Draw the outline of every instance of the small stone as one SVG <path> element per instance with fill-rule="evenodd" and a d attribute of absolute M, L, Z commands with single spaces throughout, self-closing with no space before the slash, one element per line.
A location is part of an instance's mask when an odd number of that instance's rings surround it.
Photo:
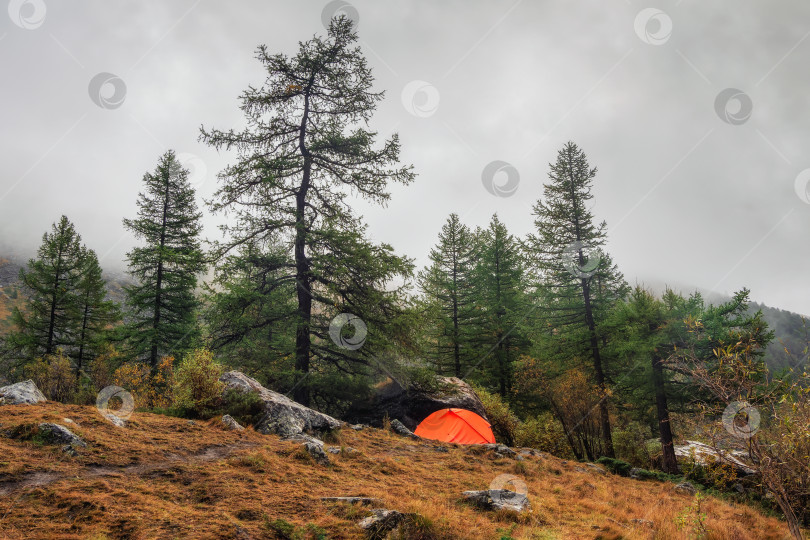
<path fill-rule="evenodd" d="M 697 489 L 694 485 L 687 481 L 685 481 L 675 486 L 675 490 L 683 492 L 688 494 L 693 495 L 697 493 Z"/>
<path fill-rule="evenodd" d="M 65 445 L 73 447 L 87 447 L 86 443 L 64 426 L 58 424 L 48 423 L 40 423 L 38 427 L 39 434 L 46 443 L 51 444 Z"/>
<path fill-rule="evenodd" d="M 222 416 L 221 422 L 226 428 L 237 431 L 241 431 L 246 429 L 238 423 L 234 418 L 227 414 Z"/>
<path fill-rule="evenodd" d="M 127 422 L 123 419 L 112 413 L 103 413 L 104 417 L 113 424 L 118 427 L 125 427 Z"/>
<path fill-rule="evenodd" d="M 391 420 L 391 429 L 397 434 L 411 438 L 418 439 L 419 437 L 417 436 L 403 424 L 397 419 Z"/>
<path fill-rule="evenodd" d="M 321 500 L 325 502 L 335 502 L 351 504 L 369 505 L 381 502 L 379 499 L 369 497 L 351 496 L 337 496 L 335 497 L 321 497 Z"/>
<path fill-rule="evenodd" d="M 592 472 L 601 475 L 607 475 L 607 471 L 600 466 L 596 464 L 592 463 L 585 463 L 586 467 Z"/>
<path fill-rule="evenodd" d="M 329 465 L 330 463 L 329 459 L 325 452 L 322 444 L 320 445 L 310 442 L 306 442 L 301 445 L 314 460 L 318 463 L 322 465 Z"/>
<path fill-rule="evenodd" d="M 399 525 L 405 517 L 405 515 L 395 510 L 379 509 L 372 509 L 372 515 L 359 522 L 358 526 L 362 529 L 368 531 L 369 536 L 375 538 L 382 538 Z"/>

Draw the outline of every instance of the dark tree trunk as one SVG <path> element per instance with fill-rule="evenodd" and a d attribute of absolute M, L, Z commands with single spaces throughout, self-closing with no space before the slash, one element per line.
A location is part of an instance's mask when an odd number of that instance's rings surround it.
<path fill-rule="evenodd" d="M 601 433 L 604 446 L 604 452 L 607 457 L 614 458 L 615 456 L 612 440 L 604 372 L 603 371 L 602 363 L 592 310 L 588 279 L 582 277 L 581 281 L 585 308 L 586 323 L 590 333 L 590 343 L 596 380 L 600 394 L 600 398 L 599 402 Z M 582 250 L 580 250 L 579 255 L 581 260 L 581 264 L 584 265 Z"/>
<path fill-rule="evenodd" d="M 458 291 L 457 268 L 457 262 L 454 260 L 453 275 L 453 314 L 452 318 L 453 328 L 454 364 L 455 377 L 461 378 L 460 348 L 459 343 L 460 336 L 459 335 L 458 308 Z"/>
<path fill-rule="evenodd" d="M 658 356 L 653 356 L 652 361 L 653 380 L 655 391 L 656 402 L 658 421 L 658 429 L 662 446 L 662 468 L 664 472 L 671 474 L 679 474 L 677 462 L 675 453 L 666 393 L 662 361 Z"/>
<path fill-rule="evenodd" d="M 79 379 L 83 365 L 83 358 L 85 346 L 85 339 L 88 322 L 89 300 L 86 295 L 82 322 L 82 326 L 80 336 L 80 345 L 77 360 L 77 370 L 76 374 L 77 380 Z"/>
<path fill-rule="evenodd" d="M 153 321 L 153 327 L 152 346 L 150 352 L 150 365 L 153 372 L 157 370 L 158 360 L 158 333 L 161 317 L 161 300 L 163 273 L 164 266 L 162 258 L 163 250 L 165 243 L 167 218 L 169 198 L 169 178 L 167 178 L 164 199 L 162 218 L 161 232 L 156 282 L 156 288 Z"/>
<path fill-rule="evenodd" d="M 61 245 L 59 246 L 57 257 L 57 265 L 55 271 L 54 287 L 51 304 L 49 324 L 48 337 L 45 354 L 51 354 L 53 351 L 53 347 L 55 327 L 56 310 L 56 306 L 59 295 L 59 288 L 62 260 L 63 255 Z"/>
<path fill-rule="evenodd" d="M 311 281 L 309 263 L 306 254 L 306 241 L 307 233 L 306 214 L 306 197 L 310 185 L 312 161 L 305 140 L 307 124 L 309 113 L 309 93 L 312 83 L 310 82 L 305 94 L 304 111 L 299 132 L 299 149 L 304 158 L 304 162 L 301 186 L 296 194 L 296 229 L 294 249 L 296 272 L 298 311 L 299 316 L 296 331 L 296 343 L 295 368 L 298 377 L 293 392 L 293 400 L 309 407 L 311 399 L 309 387 L 304 380 L 308 375 L 310 368 L 311 342 L 310 330 L 312 310 Z"/>
<path fill-rule="evenodd" d="M 582 457 L 582 453 L 573 436 L 569 428 L 560 408 L 554 400 L 550 398 L 550 403 L 555 415 L 556 415 L 562 426 L 568 443 L 576 459 L 581 461 Z"/>
<path fill-rule="evenodd" d="M 309 269 L 305 251 L 306 237 L 304 218 L 304 198 L 302 189 L 297 197 L 297 209 L 299 218 L 295 241 L 295 255 L 298 309 L 299 318 L 296 331 L 296 346 L 295 369 L 299 377 L 306 377 L 309 372 L 311 347 L 310 330 L 312 303 L 310 288 Z M 296 382 L 293 397 L 295 401 L 308 406 L 310 402 L 310 395 L 309 388 L 301 379 Z M 309 168 L 304 169 L 304 185 L 309 183 Z"/>

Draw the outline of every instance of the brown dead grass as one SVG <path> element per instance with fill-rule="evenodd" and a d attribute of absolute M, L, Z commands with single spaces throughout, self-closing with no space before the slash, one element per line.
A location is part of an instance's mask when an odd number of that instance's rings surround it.
<path fill-rule="evenodd" d="M 407 439 L 379 430 L 341 430 L 340 441 L 360 452 L 329 455 L 333 465 L 319 466 L 295 444 L 248 430 L 238 433 L 220 429 L 214 421 L 191 424 L 185 420 L 144 413 L 134 413 L 126 428 L 117 428 L 102 418 L 94 408 L 50 403 L 34 406 L 0 406 L 0 430 L 46 421 L 64 424 L 86 440 L 89 446 L 72 459 L 53 447 L 0 437 L 0 538 L 117 539 L 177 538 L 277 538 L 264 523 L 281 518 L 301 528 L 310 523 L 326 530 L 329 539 L 361 538 L 356 522 L 368 513 L 364 508 L 322 502 L 319 497 L 356 495 L 379 498 L 383 507 L 420 514 L 429 520 L 434 538 L 496 539 L 510 534 L 514 539 L 684 539 L 690 536 L 675 526 L 675 519 L 693 500 L 674 490 L 672 484 L 647 482 L 574 470 L 580 465 L 550 457 L 528 457 L 520 466 L 513 460 L 446 444 L 447 452 L 436 451 L 435 445 Z M 785 524 L 749 508 L 710 498 L 703 504 L 711 540 L 759 540 L 787 538 Z M 531 515 L 519 517 L 477 510 L 459 501 L 461 491 L 486 488 L 498 474 L 517 474 L 526 482 L 532 507 Z M 634 518 L 653 522 L 652 526 L 633 523 Z M 77 424 L 65 424 L 63 418 L 71 418 Z"/>

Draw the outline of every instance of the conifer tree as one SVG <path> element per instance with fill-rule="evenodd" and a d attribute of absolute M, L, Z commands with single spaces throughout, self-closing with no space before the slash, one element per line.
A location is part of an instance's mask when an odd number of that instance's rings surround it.
<path fill-rule="evenodd" d="M 76 289 L 81 279 L 85 249 L 81 244 L 81 237 L 64 214 L 59 221 L 52 225 L 51 233 L 45 233 L 36 258 L 29 259 L 27 267 L 20 270 L 19 278 L 29 300 L 24 313 L 16 307 L 11 318 L 17 329 L 6 339 L 7 347 L 20 353 L 29 360 L 36 356 L 53 354 L 60 348 L 72 348 L 77 332 L 77 300 Z"/>
<path fill-rule="evenodd" d="M 429 304 L 435 307 L 432 311 L 436 318 L 433 325 L 435 333 L 432 338 L 435 344 L 435 350 L 429 350 L 439 373 L 449 372 L 458 377 L 465 375 L 464 369 L 470 366 L 475 352 L 472 345 L 476 340 L 474 333 L 476 329 L 474 274 L 476 262 L 475 239 L 469 228 L 461 222 L 457 214 L 452 213 L 442 228 L 437 245 L 430 252 L 431 265 L 420 274 L 419 279 L 421 288 Z"/>
<path fill-rule="evenodd" d="M 506 397 L 511 392 L 513 363 L 527 344 L 522 327 L 525 311 L 524 259 L 519 242 L 508 231 L 497 215 L 493 215 L 489 227 L 476 233 L 478 258 L 473 277 L 476 305 L 480 310 L 480 329 L 477 333 L 480 345 L 479 350 L 493 358 L 494 362 L 483 362 L 487 364 L 494 364 L 494 376 L 500 396 Z"/>
<path fill-rule="evenodd" d="M 300 45 L 296 55 L 271 54 L 261 45 L 256 55 L 268 74 L 263 86 L 249 88 L 240 98 L 247 121 L 244 131 L 202 130 L 201 138 L 213 147 L 238 150 L 238 161 L 219 174 L 223 184 L 215 196 L 213 211 L 227 211 L 235 217 L 233 224 L 223 229 L 229 238 L 217 249 L 217 257 L 255 238 L 284 246 L 290 260 L 276 263 L 277 272 L 267 290 L 294 284 L 297 307 L 295 315 L 286 321 L 295 328 L 295 369 L 298 375 L 292 397 L 300 403 L 310 404 L 312 370 L 327 363 L 344 373 L 367 364 L 400 311 L 398 301 L 402 288 L 391 286 L 393 279 L 407 280 L 412 272 L 412 262 L 394 254 L 390 246 L 373 244 L 364 238 L 364 226 L 346 199 L 350 192 L 382 205 L 390 198 L 386 189 L 389 182 L 410 183 L 414 177 L 410 167 L 397 167 L 400 147 L 397 134 L 376 148 L 376 134 L 366 127 L 384 93 L 372 91 L 373 79 L 349 18 L 333 18 L 326 37 L 316 36 Z M 335 345 L 330 338 L 329 323 L 340 312 L 349 312 L 365 321 L 369 337 L 361 348 L 348 350 Z"/>
<path fill-rule="evenodd" d="M 103 343 L 108 336 L 111 326 L 120 320 L 120 312 L 117 304 L 107 299 L 106 285 L 98 259 L 94 251 L 88 249 L 83 252 L 81 262 L 81 277 L 77 284 L 75 293 L 77 297 L 77 331 L 74 345 L 77 375 L 81 373 L 86 359 L 92 358 L 100 352 Z"/>
<path fill-rule="evenodd" d="M 129 310 L 125 334 L 132 357 L 147 362 L 155 370 L 160 356 L 189 349 L 199 333 L 196 317 L 197 300 L 195 294 L 198 274 L 205 270 L 204 259 L 199 239 L 201 214 L 197 209 L 194 190 L 188 179 L 188 171 L 181 166 L 173 151 L 169 150 L 161 156 L 154 171 L 143 176 L 145 188 L 137 200 L 138 214 L 136 219 L 123 219 L 124 226 L 146 244 L 135 248 L 127 254 L 129 273 L 136 279 L 136 284 L 125 288 Z"/>
<path fill-rule="evenodd" d="M 599 314 L 607 311 L 599 303 L 615 301 L 626 294 L 626 284 L 604 249 L 606 238 L 606 223 L 596 224 L 587 203 L 591 198 L 591 183 L 597 172 L 596 168 L 591 168 L 583 151 L 569 141 L 558 153 L 556 162 L 550 165 L 549 182 L 544 185 L 544 197 L 534 205 L 536 233 L 528 236 L 527 249 L 538 278 L 538 299 L 544 306 L 542 325 L 563 338 L 554 340 L 560 362 L 589 357 L 595 383 L 601 394 L 598 410 L 601 428 L 604 455 L 613 457 L 614 453 L 611 435 L 608 396 L 602 347 L 604 343 L 598 332 Z"/>

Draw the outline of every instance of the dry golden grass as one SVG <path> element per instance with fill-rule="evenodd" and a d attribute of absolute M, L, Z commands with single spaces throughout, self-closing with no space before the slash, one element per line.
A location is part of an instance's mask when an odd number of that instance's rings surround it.
<path fill-rule="evenodd" d="M 71 459 L 54 447 L 0 437 L 0 538 L 84 539 L 211 538 L 277 538 L 265 523 L 281 518 L 303 529 L 308 523 L 322 528 L 330 539 L 362 538 L 356 524 L 368 511 L 364 508 L 322 502 L 319 497 L 356 495 L 379 498 L 383 507 L 417 513 L 427 518 L 430 538 L 498 539 L 504 537 L 535 539 L 684 539 L 691 536 L 675 527 L 676 518 L 694 499 L 674 490 L 672 485 L 578 471 L 580 464 L 549 457 L 529 457 L 519 465 L 513 460 L 450 445 L 447 452 L 436 451 L 434 444 L 410 440 L 379 430 L 342 430 L 339 436 L 343 446 L 358 449 L 357 453 L 330 454 L 332 466 L 319 466 L 295 444 L 248 430 L 236 433 L 219 428 L 215 421 L 190 424 L 185 420 L 143 413 L 134 414 L 125 429 L 117 428 L 102 418 L 94 408 L 50 403 L 34 406 L 0 406 L 0 430 L 47 421 L 66 425 L 87 441 L 88 447 Z M 788 534 L 783 522 L 758 514 L 754 509 L 709 498 L 703 504 L 710 540 L 783 539 Z M 526 482 L 533 512 L 520 517 L 477 510 L 459 501 L 462 490 L 485 489 L 498 474 L 517 474 Z M 633 518 L 650 521 L 653 525 L 633 523 Z M 76 424 L 64 424 L 62 418 L 74 419 Z"/>

